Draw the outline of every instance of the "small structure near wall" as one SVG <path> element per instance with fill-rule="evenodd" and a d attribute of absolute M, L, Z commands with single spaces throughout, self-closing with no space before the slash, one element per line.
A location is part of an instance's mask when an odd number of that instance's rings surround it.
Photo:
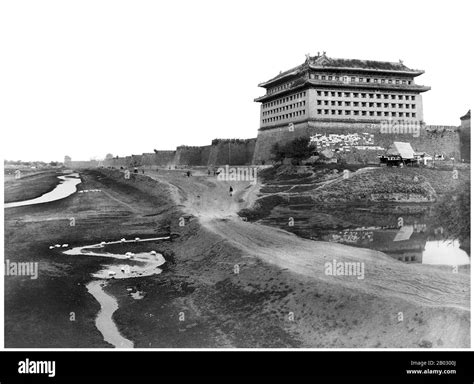
<path fill-rule="evenodd" d="M 433 156 L 432 156 L 425 152 L 415 152 L 414 155 L 415 159 L 419 165 L 420 164 L 421 164 L 425 166 L 432 165 L 433 163 Z"/>
<path fill-rule="evenodd" d="M 412 147 L 410 143 L 406 142 L 394 142 L 386 152 L 384 155 L 379 156 L 380 162 L 381 165 L 392 166 L 399 166 L 401 167 L 406 166 L 413 166 L 414 164 L 418 164 L 418 160 L 415 157 L 415 152 Z"/>

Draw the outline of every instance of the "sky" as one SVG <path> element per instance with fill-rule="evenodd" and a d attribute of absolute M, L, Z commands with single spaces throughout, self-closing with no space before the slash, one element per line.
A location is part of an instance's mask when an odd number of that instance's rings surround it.
<path fill-rule="evenodd" d="M 471 108 L 473 86 L 471 73 L 472 1 L 320 1 L 316 0 L 162 1 L 83 0 L 79 1 L 29 1 L 17 0 L 0 2 L 0 124 L 2 132 L 2 157 L 11 160 L 62 161 L 66 154 L 74 160 L 102 159 L 109 153 L 121 156 L 159 150 L 172 150 L 179 145 L 209 145 L 213 138 L 256 138 L 259 125 L 259 104 L 252 101 L 265 93 L 257 84 L 305 61 L 306 53 L 313 55 L 323 51 L 330 57 L 392 61 L 402 60 L 409 68 L 422 69 L 427 72 L 416 79 L 417 83 L 433 87 L 423 97 L 425 123 L 430 124 L 459 125 L 459 118 Z"/>

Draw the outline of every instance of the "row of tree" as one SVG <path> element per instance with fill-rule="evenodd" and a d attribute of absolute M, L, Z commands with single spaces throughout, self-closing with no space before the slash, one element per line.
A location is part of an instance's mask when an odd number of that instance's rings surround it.
<path fill-rule="evenodd" d="M 22 166 L 29 167 L 33 166 L 37 167 L 52 166 L 57 166 L 61 164 L 60 162 L 54 161 L 49 162 L 39 161 L 31 161 L 11 160 L 4 160 L 4 165 L 7 166 L 7 165 L 14 166 Z"/>

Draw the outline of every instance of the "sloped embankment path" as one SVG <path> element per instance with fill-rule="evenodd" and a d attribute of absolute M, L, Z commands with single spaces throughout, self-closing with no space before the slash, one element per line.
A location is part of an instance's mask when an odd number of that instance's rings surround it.
<path fill-rule="evenodd" d="M 447 269 L 441 269 L 432 266 L 405 264 L 391 258 L 380 252 L 332 243 L 306 240 L 280 229 L 244 221 L 236 214 L 239 210 L 251 206 L 255 200 L 259 185 L 254 185 L 247 182 L 227 182 L 203 175 L 188 178 L 177 172 L 148 172 L 149 176 L 168 185 L 175 203 L 181 206 L 186 213 L 196 216 L 205 228 L 219 235 L 233 246 L 239 249 L 248 257 L 255 257 L 279 267 L 310 278 L 362 292 L 386 298 L 398 298 L 417 305 L 432 307 L 456 308 L 465 311 L 470 311 L 469 276 L 464 273 L 454 273 Z M 325 263 L 335 261 L 340 262 L 364 262 L 364 279 L 359 279 L 354 276 L 334 276 L 325 274 Z M 233 196 L 228 195 L 231 183 L 234 190 Z"/>

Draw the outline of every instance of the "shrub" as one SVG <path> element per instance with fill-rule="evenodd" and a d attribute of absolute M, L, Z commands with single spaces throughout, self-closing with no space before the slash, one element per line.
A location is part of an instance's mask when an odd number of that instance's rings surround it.
<path fill-rule="evenodd" d="M 277 162 L 281 162 L 286 158 L 291 158 L 295 163 L 299 164 L 303 160 L 308 158 L 315 152 L 315 148 L 314 144 L 310 143 L 310 139 L 307 137 L 301 137 L 293 140 L 283 145 L 276 143 L 272 146 L 271 150 L 272 160 Z"/>

